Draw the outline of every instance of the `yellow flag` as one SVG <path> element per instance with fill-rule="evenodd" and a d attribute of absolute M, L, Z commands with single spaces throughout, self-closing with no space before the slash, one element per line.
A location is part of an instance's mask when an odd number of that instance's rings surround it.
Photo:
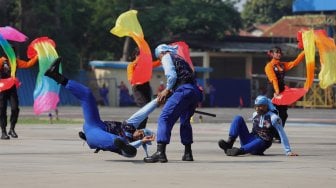
<path fill-rule="evenodd" d="M 314 31 L 312 30 L 307 30 L 309 31 L 304 31 L 302 34 L 304 50 L 305 54 L 306 66 L 306 72 L 307 76 L 306 81 L 304 87 L 305 89 L 309 89 L 311 86 L 313 82 L 314 78 L 315 58 L 315 46 Z"/>
<path fill-rule="evenodd" d="M 119 37 L 130 36 L 133 34 L 137 35 L 139 37 L 144 37 L 142 29 L 137 18 L 137 11 L 135 10 L 131 10 L 121 14 L 116 21 L 115 27 L 114 27 L 109 31 L 113 34 Z"/>
<path fill-rule="evenodd" d="M 325 33 L 321 32 L 315 32 L 315 39 L 316 45 L 319 51 L 320 58 L 321 68 L 320 72 L 318 76 L 320 81 L 320 84 L 319 82 L 321 88 L 324 89 L 333 84 L 336 83 L 336 48 L 334 40 L 325 35 Z"/>

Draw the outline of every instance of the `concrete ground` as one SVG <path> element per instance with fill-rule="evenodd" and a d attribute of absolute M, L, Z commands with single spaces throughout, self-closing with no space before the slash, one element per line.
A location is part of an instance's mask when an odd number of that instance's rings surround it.
<path fill-rule="evenodd" d="M 194 136 L 193 151 L 195 162 L 181 162 L 183 151 L 179 136 L 179 124 L 174 127 L 171 142 L 167 147 L 168 163 L 147 164 L 143 162 L 144 153 L 142 149 L 138 149 L 138 155 L 134 158 L 125 158 L 110 152 L 100 152 L 96 154 L 77 136 L 82 127 L 81 123 L 70 124 L 41 124 L 35 125 L 17 124 L 18 139 L 0 140 L 0 188 L 9 187 L 13 188 L 80 187 L 119 187 L 173 188 L 188 187 L 198 188 L 211 187 L 282 187 L 324 187 L 335 187 L 336 183 L 336 123 L 335 110 L 297 109 L 290 109 L 288 122 L 285 128 L 293 150 L 301 156 L 295 157 L 286 157 L 280 144 L 275 144 L 265 152 L 266 156 L 256 156 L 248 155 L 236 157 L 227 157 L 217 145 L 218 140 L 227 136 L 230 121 L 235 114 L 240 114 L 248 118 L 253 109 L 205 108 L 200 110 L 218 114 L 216 118 L 203 116 L 203 122 L 199 121 L 199 115 L 195 115 L 193 124 Z M 102 119 L 107 120 L 117 119 L 122 120 L 131 115 L 138 108 L 100 108 Z M 60 118 L 81 120 L 81 109 L 77 107 L 60 107 Z M 21 108 L 21 119 L 34 117 L 31 107 Z M 155 122 L 160 110 L 156 110 L 150 117 L 149 128 L 156 130 Z M 150 149 L 150 153 L 154 152 L 156 148 L 155 143 Z M 48 115 L 41 115 L 40 118 L 44 118 Z M 237 141 L 236 146 L 240 145 Z"/>

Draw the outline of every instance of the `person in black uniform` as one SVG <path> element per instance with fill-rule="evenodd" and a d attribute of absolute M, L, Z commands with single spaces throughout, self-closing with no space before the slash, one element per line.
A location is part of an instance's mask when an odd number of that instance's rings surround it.
<path fill-rule="evenodd" d="M 2 139 L 7 140 L 5 139 L 10 139 L 9 135 L 13 138 L 17 138 L 18 136 L 16 132 L 15 131 L 15 127 L 18 119 L 19 113 L 19 104 L 17 90 L 17 86 L 18 85 L 13 82 L 11 87 L 9 89 L 3 90 L 0 91 L 0 124 L 2 133 L 1 138 Z M 6 79 L 11 78 L 11 71 L 12 67 L 11 67 L 10 63 L 6 57 L 1 57 L 0 60 L 0 78 L 2 79 Z M 16 59 L 16 68 L 28 68 L 32 66 L 37 62 L 38 58 L 36 55 L 35 57 L 31 59 L 27 62 L 19 59 Z M 10 127 L 8 134 L 6 129 L 7 125 L 7 108 L 8 102 L 9 101 L 11 106 Z M 15 82 L 18 83 L 18 82 L 17 78 L 13 78 L 17 81 Z"/>

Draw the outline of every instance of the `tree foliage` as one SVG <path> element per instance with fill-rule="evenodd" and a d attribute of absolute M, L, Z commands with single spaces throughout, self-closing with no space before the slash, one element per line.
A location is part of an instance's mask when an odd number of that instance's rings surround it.
<path fill-rule="evenodd" d="M 125 38 L 119 38 L 111 34 L 110 30 L 115 24 L 117 17 L 122 13 L 132 8 L 138 10 L 138 17 L 146 38 L 152 49 L 159 43 L 163 41 L 172 40 L 177 38 L 182 40 L 185 37 L 192 37 L 196 40 L 201 39 L 218 40 L 223 38 L 227 34 L 233 35 L 237 33 L 242 24 L 239 13 L 233 6 L 236 0 L 191 0 L 187 1 L 183 0 L 142 0 L 140 1 L 134 0 L 33 0 L 29 1 L 19 0 L 0 0 L 0 4 L 2 8 L 0 11 L 0 26 L 10 25 L 19 29 L 28 36 L 30 40 L 24 44 L 20 44 L 21 48 L 21 55 L 24 56 L 26 47 L 33 39 L 43 36 L 47 36 L 56 42 L 58 54 L 66 60 L 65 69 L 69 72 L 81 68 L 85 68 L 85 65 L 88 61 L 96 59 L 107 60 L 117 60 L 121 58 Z"/>
<path fill-rule="evenodd" d="M 224 38 L 225 35 L 229 34 L 233 35 L 237 34 L 239 29 L 241 26 L 240 14 L 234 7 L 233 1 L 211 0 L 191 0 L 187 1 L 183 0 L 159 1 L 151 0 L 153 1 L 145 1 L 147 5 L 151 4 L 152 7 L 143 8 L 139 7 L 140 12 L 139 17 L 141 23 L 145 29 L 145 35 L 149 36 L 153 41 L 150 42 L 156 44 L 161 41 L 170 40 L 176 38 L 192 37 L 192 38 L 216 40 Z"/>
<path fill-rule="evenodd" d="M 288 15 L 292 15 L 292 0 L 249 0 L 244 6 L 241 16 L 245 27 L 248 27 L 254 24 L 268 24 L 273 23 L 280 19 L 282 17 Z"/>
<path fill-rule="evenodd" d="M 171 14 L 169 21 L 169 27 L 172 33 L 179 35 L 183 34 L 188 35 L 196 36 L 199 38 L 206 38 L 214 40 L 217 39 L 222 39 L 227 34 L 236 34 L 240 27 L 240 17 L 238 12 L 229 1 L 215 0 L 210 1 L 190 0 L 190 3 L 187 3 L 183 0 L 175 0 L 177 1 L 172 1 L 172 5 L 169 10 Z"/>
<path fill-rule="evenodd" d="M 66 71 L 71 72 L 75 70 L 78 70 L 85 56 L 87 45 L 86 32 L 89 30 L 91 13 L 93 12 L 87 1 L 79 0 L 65 1 L 67 0 L 35 0 L 33 1 L 22 1 L 22 31 L 31 39 L 43 36 L 47 36 L 55 41 L 57 50 L 60 56 L 63 56 L 66 62 L 67 62 L 65 67 Z"/>

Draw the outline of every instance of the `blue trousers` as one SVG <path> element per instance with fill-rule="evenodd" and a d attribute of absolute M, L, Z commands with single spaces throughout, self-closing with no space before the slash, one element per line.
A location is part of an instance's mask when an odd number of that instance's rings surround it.
<path fill-rule="evenodd" d="M 267 142 L 263 140 L 259 137 L 251 133 L 250 133 L 244 120 L 242 116 L 235 116 L 230 126 L 229 135 L 231 138 L 235 138 L 239 137 L 241 146 L 241 148 L 245 153 L 258 154 L 263 154 L 264 151 L 270 147 L 272 143 L 271 142 Z"/>
<path fill-rule="evenodd" d="M 117 149 L 114 145 L 114 141 L 118 136 L 105 131 L 106 127 L 102 120 L 101 121 L 95 98 L 92 93 L 90 89 L 83 85 L 73 80 L 69 80 L 65 88 L 69 90 L 75 97 L 79 99 L 81 104 L 83 113 L 84 121 L 83 129 L 85 133 L 88 145 L 92 149 L 101 148 L 99 149 L 109 150 L 113 151 Z"/>
<path fill-rule="evenodd" d="M 184 145 L 193 143 L 193 137 L 192 128 L 190 123 L 190 119 L 194 113 L 197 106 L 198 102 L 202 100 L 202 95 L 200 91 L 196 85 L 190 84 L 183 84 L 177 88 L 171 96 L 167 100 L 158 119 L 157 142 L 159 143 L 170 144 L 171 133 L 172 129 L 179 117 L 180 119 L 180 135 L 181 141 Z"/>
<path fill-rule="evenodd" d="M 106 127 L 103 121 L 101 120 L 95 98 L 89 88 L 73 80 L 69 80 L 65 88 L 69 90 L 74 96 L 80 100 L 82 108 L 84 119 L 84 123 L 83 127 L 89 147 L 93 149 L 99 148 L 105 150 L 114 151 L 117 149 L 114 145 L 114 139 L 119 138 L 127 142 L 125 138 L 114 134 L 112 134 L 106 131 Z M 153 100 L 135 113 L 129 118 L 126 122 L 133 125 L 136 129 L 142 121 L 158 106 L 156 100 Z"/>

